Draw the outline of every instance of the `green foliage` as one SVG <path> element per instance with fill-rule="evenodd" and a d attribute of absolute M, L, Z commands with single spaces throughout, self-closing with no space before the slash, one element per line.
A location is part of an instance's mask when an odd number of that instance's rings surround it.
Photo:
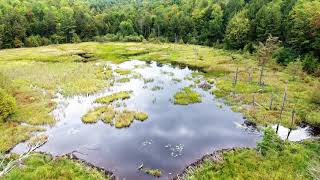
<path fill-rule="evenodd" d="M 229 151 L 222 153 L 221 160 L 214 161 L 210 160 L 206 160 L 198 166 L 192 169 L 190 169 L 182 179 L 190 180 L 207 179 L 291 179 L 311 179 L 318 173 L 317 170 L 319 166 L 320 144 L 316 141 L 309 141 L 305 142 L 297 143 L 288 142 L 283 145 L 283 150 L 279 151 L 268 151 L 266 155 L 262 155 L 254 149 L 240 149 Z"/>
<path fill-rule="evenodd" d="M 26 38 L 25 45 L 28 47 L 37 47 L 42 45 L 42 40 L 40 36 L 38 35 L 34 36 L 28 36 L 30 37 Z"/>
<path fill-rule="evenodd" d="M 275 151 L 281 151 L 282 147 L 282 142 L 281 140 L 274 130 L 270 127 L 264 129 L 264 133 L 262 141 L 257 144 L 257 147 L 259 151 L 262 155 L 266 155 L 268 153 L 272 153 Z"/>
<path fill-rule="evenodd" d="M 14 98 L 4 90 L 0 88 L 0 123 L 6 121 L 7 118 L 16 111 L 16 102 Z"/>
<path fill-rule="evenodd" d="M 190 104 L 199 103 L 203 100 L 201 100 L 201 95 L 194 91 L 189 87 L 184 87 L 182 91 L 178 92 L 174 95 L 174 104 L 186 105 Z"/>
<path fill-rule="evenodd" d="M 106 104 L 111 103 L 117 100 L 122 100 L 130 98 L 131 94 L 131 92 L 129 91 L 120 91 L 122 92 L 114 93 L 113 94 L 103 97 L 99 98 L 94 101 L 97 103 L 102 103 Z"/>
<path fill-rule="evenodd" d="M 273 59 L 274 57 L 278 63 L 284 65 L 290 64 L 289 63 L 294 61 L 297 57 L 297 56 L 293 49 L 289 48 L 282 47 L 278 49 L 277 49 L 273 55 Z"/>
<path fill-rule="evenodd" d="M 24 166 L 15 168 L 9 173 L 4 178 L 9 180 L 20 179 L 80 179 L 84 180 L 89 179 L 101 180 L 110 179 L 107 175 L 96 168 L 90 167 L 79 161 L 69 159 L 65 157 L 54 158 L 49 155 L 43 154 L 33 154 L 24 161 Z"/>
<path fill-rule="evenodd" d="M 306 54 L 303 58 L 303 69 L 307 72 L 313 74 L 317 75 L 315 76 L 320 76 L 320 64 L 318 59 L 312 54 Z"/>
<path fill-rule="evenodd" d="M 226 31 L 225 40 L 226 43 L 229 48 L 233 48 L 237 49 L 242 48 L 245 46 L 248 41 L 249 34 L 250 28 L 250 24 L 249 20 L 246 16 L 245 11 L 242 11 L 238 13 L 229 21 Z"/>
<path fill-rule="evenodd" d="M 119 30 L 121 31 L 119 31 L 122 35 L 126 36 L 134 34 L 134 30 L 133 25 L 131 21 L 132 20 L 128 20 L 126 21 L 122 21 L 119 26 Z"/>

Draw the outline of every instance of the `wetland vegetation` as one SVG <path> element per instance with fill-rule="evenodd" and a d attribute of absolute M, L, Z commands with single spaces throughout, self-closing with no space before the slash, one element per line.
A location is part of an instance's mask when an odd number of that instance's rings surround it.
<path fill-rule="evenodd" d="M 236 147 L 207 157 L 187 169 L 178 179 L 320 179 L 320 150 L 319 139 L 320 115 L 320 37 L 320 3 L 316 0 L 181 0 L 177 1 L 85 0 L 68 1 L 30 0 L 18 1 L 0 0 L 0 179 L 36 179 L 40 177 L 48 179 L 110 179 L 110 174 L 94 166 L 103 167 L 109 170 L 118 167 L 116 174 L 119 178 L 148 179 L 143 173 L 165 179 L 173 178 L 185 166 L 206 153 L 225 148 Z M 24 146 L 40 132 L 50 136 L 46 144 L 32 151 L 43 151 L 50 154 L 30 153 L 26 159 L 14 161 L 16 152 L 22 154 L 30 148 Z M 290 133 L 302 131 L 311 139 L 291 143 Z M 74 152 L 93 165 L 63 156 Z M 134 171 L 141 160 L 155 169 L 143 168 L 141 172 Z M 287 137 L 281 139 L 278 135 L 279 127 L 288 129 Z M 9 167 L 10 173 L 1 174 Z M 264 132 L 262 140 L 258 137 Z M 251 148 L 236 148 L 244 146 Z"/>

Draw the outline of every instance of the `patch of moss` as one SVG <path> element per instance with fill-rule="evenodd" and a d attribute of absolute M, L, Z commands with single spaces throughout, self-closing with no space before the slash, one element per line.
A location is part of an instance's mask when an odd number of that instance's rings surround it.
<path fill-rule="evenodd" d="M 113 71 L 115 71 L 115 72 L 121 75 L 127 75 L 132 73 L 132 71 L 131 70 L 123 69 L 117 69 Z"/>
<path fill-rule="evenodd" d="M 178 92 L 174 95 L 174 104 L 186 105 L 191 104 L 203 102 L 202 101 L 201 95 L 194 91 L 192 91 L 190 87 L 184 87 L 182 91 Z"/>
<path fill-rule="evenodd" d="M 115 111 L 113 107 L 109 106 L 101 106 L 103 107 L 98 107 L 88 112 L 82 117 L 82 121 L 85 123 L 95 123 L 99 121 L 100 120 L 105 121 L 103 122 L 108 123 L 112 124 L 112 120 L 114 119 L 115 115 Z"/>
<path fill-rule="evenodd" d="M 122 79 L 118 79 L 117 82 L 121 83 L 125 83 L 130 82 L 130 79 L 128 78 L 120 78 Z"/>
<path fill-rule="evenodd" d="M 164 88 L 159 86 L 155 86 L 150 89 L 153 91 L 158 91 L 163 89 Z"/>
<path fill-rule="evenodd" d="M 162 171 L 158 169 L 151 169 L 147 168 L 142 170 L 144 171 L 144 172 L 155 177 L 161 177 L 162 175 Z"/>
<path fill-rule="evenodd" d="M 100 170 L 96 168 L 87 166 L 87 165 L 80 161 L 69 159 L 67 157 L 63 157 L 53 158 L 52 156 L 43 154 L 33 154 L 24 161 L 22 166 L 14 168 L 12 171 L 5 175 L 4 179 L 12 180 L 19 179 L 79 179 L 90 179 L 103 180 L 110 179 L 108 175 Z"/>
<path fill-rule="evenodd" d="M 144 112 L 136 112 L 134 116 L 135 119 L 140 121 L 144 121 L 148 119 L 148 114 Z"/>
<path fill-rule="evenodd" d="M 110 95 L 100 98 L 96 99 L 95 102 L 95 103 L 99 103 L 108 104 L 113 102 L 117 100 L 122 100 L 130 98 L 131 94 L 131 92 L 129 91 L 123 91 L 115 93 L 114 93 Z"/>
<path fill-rule="evenodd" d="M 127 110 L 122 110 L 124 111 L 118 112 L 117 113 L 115 117 L 115 127 L 118 128 L 129 127 L 134 120 L 135 114 L 135 112 Z"/>

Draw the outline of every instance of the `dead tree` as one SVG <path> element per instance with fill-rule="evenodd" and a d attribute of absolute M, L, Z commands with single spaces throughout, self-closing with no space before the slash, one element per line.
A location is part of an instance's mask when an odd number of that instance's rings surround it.
<path fill-rule="evenodd" d="M 269 110 L 272 110 L 273 101 L 274 95 L 272 91 L 270 99 Z"/>
<path fill-rule="evenodd" d="M 267 64 L 272 57 L 273 52 L 278 48 L 278 45 L 279 41 L 277 37 L 273 37 L 270 35 L 266 41 L 265 44 L 261 43 L 260 42 L 259 48 L 257 54 L 257 58 L 259 63 L 260 69 L 259 85 L 261 86 L 264 84 L 263 81 L 264 72 L 266 64 Z"/>
<path fill-rule="evenodd" d="M 24 153 L 20 155 L 17 159 L 11 160 L 7 163 L 5 163 L 6 159 L 7 158 L 3 156 L 2 159 L 0 157 L 1 163 L 0 161 L 0 166 L 2 170 L 1 172 L 0 170 L 0 177 L 2 177 L 8 173 L 16 166 L 20 164 L 24 159 L 28 158 L 31 153 L 40 147 L 47 142 L 48 138 L 46 135 L 40 135 L 33 138 L 29 141 L 28 146 L 29 149 Z"/>
<path fill-rule="evenodd" d="M 282 103 L 279 117 L 279 121 L 277 127 L 277 131 L 275 132 L 278 132 L 279 126 L 282 118 L 282 114 L 284 110 L 285 105 L 287 97 L 288 82 L 289 81 L 286 81 L 286 85 L 285 89 Z"/>
<path fill-rule="evenodd" d="M 233 84 L 234 89 L 237 84 L 238 79 L 239 67 L 237 67 L 237 68 L 234 75 Z"/>

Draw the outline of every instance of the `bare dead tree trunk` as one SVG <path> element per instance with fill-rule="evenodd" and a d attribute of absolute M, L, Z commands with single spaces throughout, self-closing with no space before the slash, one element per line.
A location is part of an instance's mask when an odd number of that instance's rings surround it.
<path fill-rule="evenodd" d="M 253 95 L 253 99 L 252 104 L 254 107 L 256 104 L 255 99 L 255 95 Z"/>
<path fill-rule="evenodd" d="M 289 128 L 293 128 L 293 127 L 295 120 L 295 110 L 292 111 L 291 120 L 291 127 Z"/>
<path fill-rule="evenodd" d="M 261 67 L 260 72 L 259 85 L 262 86 L 263 84 L 263 80 L 264 66 L 266 65 L 262 64 Z"/>
<path fill-rule="evenodd" d="M 270 99 L 269 110 L 272 110 L 273 101 L 274 95 L 272 91 Z"/>
<path fill-rule="evenodd" d="M 288 82 L 289 81 L 286 81 L 286 85 L 283 98 L 282 104 L 280 112 L 279 121 L 278 123 L 276 132 L 278 132 L 279 126 L 282 118 L 282 114 L 284 110 L 285 105 L 287 97 Z"/>
<path fill-rule="evenodd" d="M 233 84 L 234 89 L 237 84 L 238 77 L 239 67 L 237 67 L 234 77 Z"/>

